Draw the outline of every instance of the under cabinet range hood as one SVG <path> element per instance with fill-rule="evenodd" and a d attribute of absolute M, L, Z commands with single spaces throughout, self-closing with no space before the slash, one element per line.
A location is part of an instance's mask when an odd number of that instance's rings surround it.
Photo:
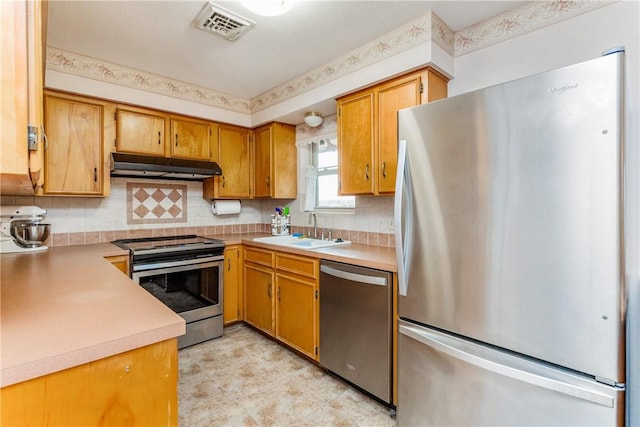
<path fill-rule="evenodd" d="M 222 175 L 222 170 L 216 162 L 168 158 L 117 153 L 112 153 L 111 162 L 111 176 L 168 179 L 193 180 L 202 180 L 217 175 Z"/>

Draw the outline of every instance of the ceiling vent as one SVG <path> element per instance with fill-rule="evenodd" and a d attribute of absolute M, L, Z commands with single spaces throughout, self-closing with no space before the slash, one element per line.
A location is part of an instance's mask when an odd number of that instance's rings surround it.
<path fill-rule="evenodd" d="M 220 6 L 208 2 L 196 18 L 194 25 L 199 29 L 216 34 L 230 41 L 235 41 L 246 32 L 255 26 L 255 22 L 234 13 Z"/>

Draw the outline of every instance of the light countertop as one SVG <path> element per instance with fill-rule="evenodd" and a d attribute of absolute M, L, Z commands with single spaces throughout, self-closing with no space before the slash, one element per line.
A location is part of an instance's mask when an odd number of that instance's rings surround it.
<path fill-rule="evenodd" d="M 48 251 L 22 254 L 1 254 L 0 259 L 1 310 L 0 315 L 0 387 L 6 386 L 179 336 L 185 333 L 185 321 L 103 258 L 109 256 L 127 255 L 127 251 L 109 243 L 48 248 Z M 306 256 L 364 266 L 393 272 L 397 272 L 394 248 L 355 244 L 307 250 L 257 242 L 253 238 L 269 236 L 263 233 L 208 235 L 223 240 L 228 245 L 244 244 Z"/>
<path fill-rule="evenodd" d="M 18 254 L 1 254 L 0 259 L 1 300 L 0 325 L 0 386 L 6 386 L 179 336 L 185 333 L 184 320 L 144 290 L 106 260 L 105 256 L 126 255 L 127 252 L 109 243 L 48 248 L 45 252 Z"/>
<path fill-rule="evenodd" d="M 270 234 L 260 233 L 247 233 L 245 234 L 226 234 L 210 235 L 205 237 L 216 238 L 225 241 L 225 245 L 236 245 L 241 244 L 248 245 L 306 256 L 351 264 L 393 272 L 397 272 L 397 265 L 395 248 L 387 247 L 373 246 L 361 244 L 352 244 L 341 246 L 326 247 L 310 250 L 293 248 L 285 246 L 252 241 L 254 238 L 271 236 Z"/>

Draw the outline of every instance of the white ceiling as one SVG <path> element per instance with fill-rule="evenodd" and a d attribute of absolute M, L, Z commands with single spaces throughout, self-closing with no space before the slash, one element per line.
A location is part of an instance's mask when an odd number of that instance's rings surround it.
<path fill-rule="evenodd" d="M 216 91 L 250 99 L 307 72 L 432 10 L 455 32 L 521 5 L 526 1 L 348 1 L 298 1 L 290 12 L 280 17 L 264 17 L 253 14 L 236 1 L 212 2 L 255 22 L 256 26 L 234 43 L 195 28 L 192 23 L 207 2 L 201 1 L 54 1 L 49 4 L 48 45 L 101 60 L 212 89 Z"/>

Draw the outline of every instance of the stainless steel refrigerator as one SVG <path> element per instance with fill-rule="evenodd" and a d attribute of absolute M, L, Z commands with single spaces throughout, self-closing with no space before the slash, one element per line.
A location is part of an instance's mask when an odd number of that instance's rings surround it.
<path fill-rule="evenodd" d="M 399 112 L 399 163 L 395 197 L 396 241 L 399 281 L 398 426 L 547 425 L 576 426 L 624 425 L 626 299 L 624 277 L 624 125 L 624 51 L 618 50 L 593 60 L 438 101 Z"/>

